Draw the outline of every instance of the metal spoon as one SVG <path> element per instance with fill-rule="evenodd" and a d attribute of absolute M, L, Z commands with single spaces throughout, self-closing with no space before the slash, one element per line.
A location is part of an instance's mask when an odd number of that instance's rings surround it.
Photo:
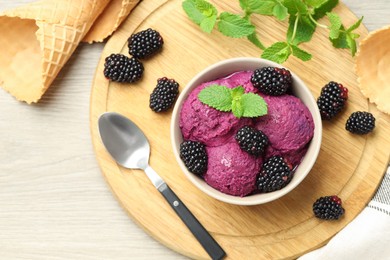
<path fill-rule="evenodd" d="M 150 167 L 149 162 L 150 148 L 148 140 L 141 130 L 129 119 L 115 112 L 106 112 L 100 116 L 98 122 L 99 132 L 104 145 L 113 158 L 122 166 L 131 169 L 142 169 L 146 174 L 153 184 L 160 192 L 173 209 L 197 239 L 212 259 L 222 259 L 226 254 L 216 241 L 211 236 L 184 204 L 168 186 L 162 178 Z"/>

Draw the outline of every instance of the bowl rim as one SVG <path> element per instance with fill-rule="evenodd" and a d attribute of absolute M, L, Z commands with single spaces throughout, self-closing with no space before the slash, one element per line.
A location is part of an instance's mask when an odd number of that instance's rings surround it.
<path fill-rule="evenodd" d="M 236 57 L 234 58 L 224 59 L 206 67 L 196 74 L 186 85 L 182 90 L 176 102 L 171 116 L 170 133 L 170 137 L 173 151 L 176 160 L 185 176 L 200 190 L 211 197 L 226 203 L 246 206 L 262 204 L 273 201 L 285 195 L 297 187 L 310 172 L 318 157 L 322 140 L 322 120 L 314 97 L 306 85 L 293 71 L 286 67 L 274 62 L 260 58 L 252 57 Z M 245 67 L 240 71 L 249 70 L 253 70 L 256 68 L 265 67 L 268 66 L 286 68 L 291 72 L 293 80 L 293 88 L 305 97 L 305 101 L 299 97 L 308 108 L 312 115 L 315 128 L 313 137 L 310 142 L 308 150 L 306 154 L 310 152 L 310 157 L 305 156 L 294 174 L 294 177 L 288 185 L 280 190 L 268 193 L 262 193 L 250 195 L 242 197 L 223 193 L 208 185 L 203 179 L 188 171 L 186 167 L 180 158 L 179 151 L 180 142 L 176 141 L 178 133 L 182 138 L 181 130 L 179 126 L 180 110 L 185 100 L 195 87 L 204 82 L 210 81 L 230 74 L 237 71 L 236 67 Z M 307 103 L 313 104 L 309 107 Z M 226 71 L 226 73 L 221 73 L 221 71 Z M 300 174 L 296 174 L 300 170 Z M 232 69 L 225 69 L 230 67 Z M 244 66 L 241 64 L 247 64 Z M 302 86 L 297 88 L 296 86 Z"/>

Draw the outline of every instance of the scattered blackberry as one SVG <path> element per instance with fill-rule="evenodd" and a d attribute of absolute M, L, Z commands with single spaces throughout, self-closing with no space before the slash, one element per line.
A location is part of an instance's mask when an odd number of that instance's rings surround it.
<path fill-rule="evenodd" d="M 208 157 L 207 154 L 205 147 L 202 143 L 195 141 L 184 141 L 184 142 L 180 144 L 180 157 L 189 171 L 200 176 L 206 172 L 207 168 Z"/>
<path fill-rule="evenodd" d="M 287 69 L 274 67 L 266 67 L 260 68 L 255 70 L 251 77 L 251 81 L 254 87 L 258 89 L 262 93 L 274 96 L 278 96 L 286 93 L 286 92 L 291 85 L 292 81 L 291 73 Z"/>
<path fill-rule="evenodd" d="M 106 57 L 104 67 L 104 76 L 108 79 L 112 81 L 121 82 L 131 83 L 137 81 L 143 76 L 144 68 L 141 62 L 134 58 L 130 58 L 124 55 L 120 54 L 111 54 L 110 56 Z"/>
<path fill-rule="evenodd" d="M 134 57 L 140 59 L 147 58 L 151 56 L 160 51 L 163 45 L 163 39 L 159 32 L 158 32 L 150 28 L 149 29 L 141 31 L 137 33 L 131 35 L 128 40 L 129 53 Z"/>
<path fill-rule="evenodd" d="M 336 220 L 340 218 L 344 213 L 345 209 L 341 207 L 342 202 L 341 200 L 338 196 L 334 195 L 333 196 L 329 196 L 321 197 L 314 202 L 313 207 L 313 211 L 316 217 L 321 219 L 330 220 Z"/>
<path fill-rule="evenodd" d="M 279 156 L 272 156 L 268 160 L 264 162 L 256 183 L 257 187 L 260 192 L 270 192 L 282 189 L 284 187 L 291 181 L 293 174 L 292 170 L 292 166 L 285 161 L 283 157 Z"/>
<path fill-rule="evenodd" d="M 348 119 L 345 126 L 346 130 L 347 130 L 352 133 L 359 134 L 366 134 L 372 131 L 375 127 L 375 120 L 374 116 L 370 113 L 369 112 L 365 112 L 357 111 L 358 112 L 353 112 Z"/>
<path fill-rule="evenodd" d="M 164 77 L 157 80 L 157 84 L 150 96 L 150 99 L 149 106 L 153 111 L 158 112 L 165 111 L 172 107 L 178 94 L 178 92 L 179 84 L 173 79 L 169 79 L 165 77 Z"/>
<path fill-rule="evenodd" d="M 249 153 L 250 154 L 257 156 L 261 155 L 264 151 L 269 142 L 267 136 L 261 131 L 254 128 L 247 126 L 243 126 L 245 127 L 240 128 L 236 134 L 235 137 L 241 149 Z"/>
<path fill-rule="evenodd" d="M 321 93 L 317 101 L 318 108 L 319 108 L 322 119 L 329 120 L 335 116 L 335 115 L 342 110 L 348 98 L 348 89 L 341 84 L 336 82 L 331 81 L 322 88 Z"/>

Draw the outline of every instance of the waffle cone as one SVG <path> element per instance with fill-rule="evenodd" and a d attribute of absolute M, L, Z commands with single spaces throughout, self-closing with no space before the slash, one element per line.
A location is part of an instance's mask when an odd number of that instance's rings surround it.
<path fill-rule="evenodd" d="M 42 0 L 7 11 L 0 15 L 0 47 L 0 85 L 18 100 L 30 103 L 36 102 L 40 99 L 69 58 L 91 27 L 94 22 L 110 1 L 106 0 Z"/>
<path fill-rule="evenodd" d="M 379 110 L 390 115 L 390 87 L 389 83 L 390 79 L 390 56 L 388 55 L 390 52 L 390 26 L 385 27 L 372 32 L 360 43 L 359 50 L 356 57 L 356 64 L 355 68 L 358 78 L 359 87 L 364 96 L 365 96 L 372 102 L 376 104 Z"/>
<path fill-rule="evenodd" d="M 98 42 L 102 42 L 106 38 L 112 34 L 120 25 L 128 15 L 131 11 L 141 0 L 111 0 L 109 5 L 106 7 L 102 13 L 97 19 L 85 37 L 84 36 L 83 42 L 89 42 L 87 43 Z"/>

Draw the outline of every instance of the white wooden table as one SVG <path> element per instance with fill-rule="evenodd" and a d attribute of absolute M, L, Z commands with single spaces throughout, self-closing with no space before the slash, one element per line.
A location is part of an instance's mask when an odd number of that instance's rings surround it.
<path fill-rule="evenodd" d="M 149 236 L 131 220 L 112 195 L 99 169 L 91 143 L 89 124 L 89 100 L 93 76 L 104 44 L 81 44 L 39 104 L 29 105 L 17 101 L 2 89 L 0 91 L 0 259 L 185 259 L 183 257 L 160 244 Z M 360 17 L 364 14 L 364 24 L 370 31 L 390 24 L 390 2 L 385 0 L 343 1 Z M 34 0 L 2 0 L 0 4 L 0 11 Z"/>

